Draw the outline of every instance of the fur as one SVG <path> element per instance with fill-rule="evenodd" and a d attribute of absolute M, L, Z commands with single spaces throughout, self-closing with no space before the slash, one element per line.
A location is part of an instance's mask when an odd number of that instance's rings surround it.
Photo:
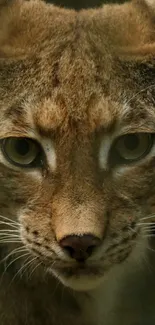
<path fill-rule="evenodd" d="M 155 325 L 155 292 L 153 243 L 149 239 L 154 229 L 155 203 L 155 175 L 154 171 L 155 157 L 154 143 L 146 156 L 131 164 L 119 164 L 113 155 L 113 149 L 118 138 L 126 134 L 155 134 L 155 92 L 154 88 L 155 66 L 155 13 L 154 2 L 136 0 L 120 5 L 104 5 L 103 8 L 84 10 L 78 12 L 57 7 L 38 0 L 0 0 L 0 179 L 0 254 L 1 258 L 0 271 L 0 325 L 7 325 L 124 325 Z M 3 149 L 3 138 L 32 138 L 41 152 L 40 165 L 36 165 L 32 168 L 16 165 L 7 158 Z M 93 235 L 102 244 L 82 267 L 63 250 L 60 243 L 69 236 Z"/>

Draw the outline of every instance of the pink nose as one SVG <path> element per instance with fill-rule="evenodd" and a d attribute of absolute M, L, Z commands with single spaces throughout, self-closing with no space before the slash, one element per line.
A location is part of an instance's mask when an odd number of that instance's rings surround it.
<path fill-rule="evenodd" d="M 69 256 L 73 258 L 79 262 L 83 262 L 91 256 L 95 249 L 96 248 L 101 244 L 101 240 L 98 238 L 92 235 L 85 235 L 81 236 L 75 235 L 71 235 L 62 239 L 59 243 L 60 246 L 67 252 Z"/>

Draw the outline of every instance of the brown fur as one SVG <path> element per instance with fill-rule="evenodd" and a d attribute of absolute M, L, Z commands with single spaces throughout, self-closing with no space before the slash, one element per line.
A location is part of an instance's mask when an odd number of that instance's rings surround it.
<path fill-rule="evenodd" d="M 129 133 L 155 133 L 155 93 L 154 88 L 155 66 L 155 11 L 151 3 L 138 0 L 121 5 L 106 5 L 102 8 L 77 12 L 53 6 L 38 0 L 20 0 L 10 1 L 0 0 L 0 138 L 15 137 L 26 137 L 33 138 L 43 146 L 47 140 L 56 156 L 55 161 L 51 153 L 40 168 L 32 169 L 19 168 L 11 164 L 0 155 L 0 218 L 0 222 L 1 254 L 0 325 L 7 325 L 77 325 L 142 325 L 155 323 L 155 307 L 154 280 L 154 256 L 150 254 L 148 248 L 150 244 L 144 233 L 144 228 L 137 226 L 141 219 L 155 213 L 155 195 L 154 190 L 155 180 L 154 167 L 155 159 L 153 154 L 127 167 L 116 166 L 112 158 L 102 169 L 99 163 L 99 153 L 103 140 L 112 137 L 113 141 L 119 136 Z M 83 271 L 73 259 L 67 257 L 60 247 L 59 242 L 68 235 L 83 235 L 90 234 L 100 239 L 102 243 L 94 260 L 89 259 Z M 24 247 L 29 254 L 20 258 L 16 251 L 5 260 L 5 257 L 19 247 Z M 12 219 L 19 230 L 18 243 L 12 242 L 17 238 L 7 230 L 14 230 Z M 149 272 L 145 263 L 146 258 L 152 269 Z M 31 269 L 30 260 L 36 256 L 40 263 L 33 260 Z M 151 219 L 144 219 L 145 226 Z M 85 292 L 76 292 L 78 288 Z M 49 266 L 52 274 L 47 272 Z"/>

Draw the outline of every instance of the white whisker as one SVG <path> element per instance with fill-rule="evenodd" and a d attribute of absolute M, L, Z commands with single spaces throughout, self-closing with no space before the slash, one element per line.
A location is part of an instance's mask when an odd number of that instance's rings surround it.
<path fill-rule="evenodd" d="M 137 226 L 150 225 L 155 225 L 155 222 L 140 222 L 136 224 L 138 225 Z"/>
<path fill-rule="evenodd" d="M 147 223 L 143 222 L 145 223 L 139 223 L 136 225 L 140 226 L 147 225 L 152 226 L 150 225 L 155 225 L 155 222 L 145 222 Z"/>
<path fill-rule="evenodd" d="M 130 98 L 125 104 L 127 105 L 140 94 L 145 91 L 153 87 L 155 87 L 155 84 L 154 84 L 147 86 L 147 87 L 142 89 L 142 90 L 139 91 Z"/>
<path fill-rule="evenodd" d="M 141 228 L 142 230 L 147 228 L 150 229 L 151 229 L 155 227 L 155 224 L 150 225 L 146 223 L 147 224 L 142 225 Z"/>
<path fill-rule="evenodd" d="M 1 234 L 0 232 L 0 238 L 3 238 L 3 236 L 7 236 L 11 238 L 12 236 L 15 237 L 20 237 L 20 234 L 17 234 L 13 232 L 13 233 L 2 232 Z"/>
<path fill-rule="evenodd" d="M 150 247 L 147 246 L 146 248 L 150 251 L 154 252 L 155 254 L 155 250 Z"/>
<path fill-rule="evenodd" d="M 13 238 L 9 240 L 8 240 L 5 238 L 4 240 L 0 240 L 0 244 L 12 244 L 10 243 L 14 244 L 17 243 L 21 243 L 21 242 L 20 238 L 18 241 L 15 237 L 15 241 Z"/>
<path fill-rule="evenodd" d="M 148 231 L 148 234 L 145 234 L 141 237 L 145 238 L 147 238 L 154 237 L 155 239 L 155 235 L 154 234 L 150 234 Z"/>
<path fill-rule="evenodd" d="M 38 262 L 36 266 L 35 264 L 35 266 L 32 270 L 29 276 L 30 279 L 31 277 L 35 271 L 42 263 L 43 262 L 39 262 L 39 264 Z"/>
<path fill-rule="evenodd" d="M 4 276 L 9 267 L 14 263 L 21 258 L 25 257 L 25 256 L 29 255 L 29 252 L 28 252 L 24 254 L 19 256 L 10 262 L 6 267 L 1 277 L 1 283 L 2 281 Z"/>
<path fill-rule="evenodd" d="M 6 269 L 5 270 L 5 271 L 15 262 L 19 259 L 23 257 L 29 255 L 27 254 L 31 254 L 28 252 L 22 255 L 20 255 L 13 260 L 8 264 Z"/>
<path fill-rule="evenodd" d="M 141 218 L 141 220 L 145 220 L 153 218 L 155 218 L 155 214 L 151 214 L 153 215 L 150 215 L 146 217 Z"/>
<path fill-rule="evenodd" d="M 151 234 L 149 235 L 155 235 L 155 234 L 151 233 L 151 230 L 150 232 L 147 228 L 146 231 L 142 232 L 142 236 L 143 235 L 149 234 L 147 235 Z"/>
<path fill-rule="evenodd" d="M 4 232 L 5 231 L 8 233 L 19 233 L 19 230 L 14 229 L 10 229 L 5 228 L 1 229 L 0 228 L 0 233 Z"/>
<path fill-rule="evenodd" d="M 25 269 L 26 269 L 26 267 L 32 263 L 37 257 L 32 258 L 31 260 L 27 262 L 27 259 L 28 260 L 30 256 L 24 261 L 28 263 L 24 264 L 18 271 L 13 278 L 10 284 L 11 286 L 11 284 L 20 273 Z"/>
<path fill-rule="evenodd" d="M 19 228 L 20 225 L 17 226 L 17 225 L 10 223 L 12 222 L 9 223 L 4 221 L 0 221 L 0 224 L 6 225 L 16 229 L 20 229 Z"/>
<path fill-rule="evenodd" d="M 1 229 L 0 231 L 0 235 L 3 233 L 5 233 L 11 236 L 13 234 L 18 235 L 16 234 L 20 235 L 20 231 L 14 230 L 9 230 L 5 228 L 6 229 Z"/>
<path fill-rule="evenodd" d="M 1 215 L 0 214 L 0 218 L 5 220 L 10 221 L 8 222 L 16 225 L 20 225 L 20 223 L 16 221 L 9 218 L 5 217 Z"/>
<path fill-rule="evenodd" d="M 5 256 L 1 261 L 0 259 L 0 263 L 3 263 L 5 261 L 11 256 L 15 254 L 20 253 L 25 251 L 26 252 L 27 251 L 26 247 L 23 246 L 21 247 L 16 248 L 7 255 L 6 254 L 6 258 Z"/>
<path fill-rule="evenodd" d="M 7 240 L 5 239 L 10 240 L 19 239 L 21 242 L 21 240 L 20 236 L 15 234 L 10 234 L 4 233 L 0 235 L 0 241 L 2 244 L 3 240 Z"/>

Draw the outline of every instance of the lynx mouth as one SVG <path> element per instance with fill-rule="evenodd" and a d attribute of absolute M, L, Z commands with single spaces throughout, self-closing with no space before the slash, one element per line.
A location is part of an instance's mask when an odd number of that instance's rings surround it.
<path fill-rule="evenodd" d="M 48 267 L 48 271 L 56 276 L 65 286 L 69 287 L 74 290 L 79 291 L 85 291 L 93 289 L 96 287 L 103 281 L 104 273 L 103 269 L 99 265 L 95 265 L 91 266 L 82 264 L 75 267 L 67 266 L 61 266 Z"/>
<path fill-rule="evenodd" d="M 78 265 L 80 266 L 72 267 L 71 266 L 65 267 L 67 266 L 61 267 L 54 267 L 54 270 L 60 273 L 63 273 L 65 277 L 75 276 L 79 276 L 83 275 L 90 276 L 88 275 L 99 276 L 101 274 L 100 267 L 98 266 L 92 266 Z M 102 271 L 102 276 L 103 274 L 103 269 Z"/>

